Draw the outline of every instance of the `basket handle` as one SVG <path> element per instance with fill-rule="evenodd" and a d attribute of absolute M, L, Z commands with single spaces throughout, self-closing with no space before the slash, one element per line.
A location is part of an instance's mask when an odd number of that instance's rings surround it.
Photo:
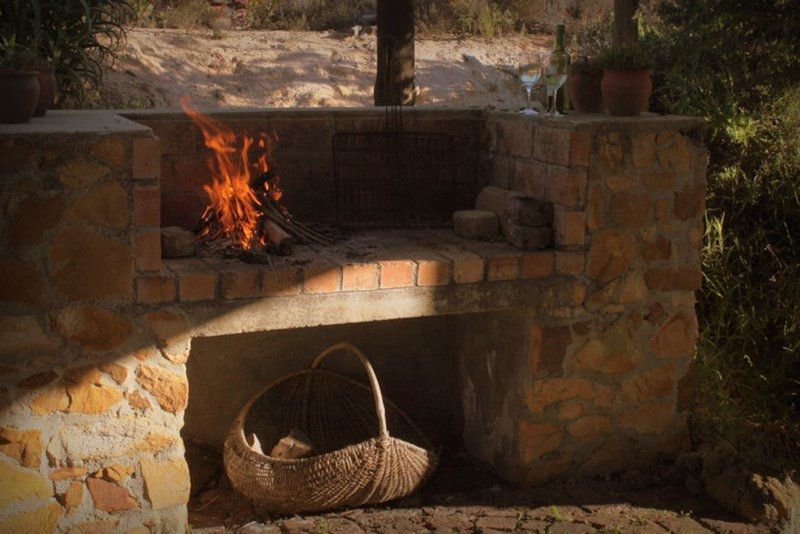
<path fill-rule="evenodd" d="M 314 360 L 311 365 L 311 369 L 315 370 L 319 368 L 324 360 L 331 354 L 339 350 L 345 350 L 358 357 L 368 376 L 374 399 L 379 425 L 380 437 L 389 437 L 385 412 L 385 407 L 381 390 L 377 377 L 371 363 L 365 354 L 360 350 L 351 344 L 343 342 L 331 346 L 319 354 Z"/>

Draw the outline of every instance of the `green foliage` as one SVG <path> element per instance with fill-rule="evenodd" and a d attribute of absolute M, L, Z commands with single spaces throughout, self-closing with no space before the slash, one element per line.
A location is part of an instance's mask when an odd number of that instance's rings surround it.
<path fill-rule="evenodd" d="M 39 59 L 51 63 L 55 67 L 59 88 L 59 103 L 79 104 L 85 100 L 87 92 L 95 90 L 101 83 L 103 65 L 111 59 L 124 34 L 122 23 L 132 15 L 132 7 L 128 0 L 84 0 L 74 1 L 52 0 L 0 0 L 0 34 L 8 40 L 13 36 L 19 45 L 27 47 Z"/>
<path fill-rule="evenodd" d="M 615 70 L 649 70 L 653 68 L 653 62 L 650 56 L 641 46 L 634 44 L 621 44 L 608 47 L 601 52 L 598 58 L 598 62 L 604 69 Z"/>
<path fill-rule="evenodd" d="M 157 20 L 158 26 L 168 28 L 199 28 L 207 25 L 212 11 L 210 5 L 207 0 L 180 0 L 167 2 L 163 5 L 162 10 L 158 13 Z"/>
<path fill-rule="evenodd" d="M 457 26 L 460 32 L 481 35 L 488 38 L 499 36 L 514 30 L 515 18 L 511 12 L 495 3 L 488 2 L 484 0 L 457 0 L 454 4 L 454 9 L 457 14 Z"/>
<path fill-rule="evenodd" d="M 727 439 L 755 463 L 797 468 L 800 464 L 800 47 L 796 36 L 800 30 L 800 11 L 789 1 L 669 0 L 660 4 L 661 23 L 652 25 L 642 42 L 657 58 L 655 100 L 662 111 L 706 117 L 708 124 L 708 145 L 710 153 L 707 226 L 703 254 L 704 283 L 697 303 L 702 332 L 695 363 L 698 399 L 692 423 L 697 440 Z"/>
<path fill-rule="evenodd" d="M 35 53 L 30 49 L 17 43 L 15 36 L 8 38 L 4 36 L 0 36 L 0 67 L 15 69 L 22 69 L 31 66 L 35 60 Z"/>
<path fill-rule="evenodd" d="M 344 2 L 331 0 L 252 0 L 248 5 L 249 27 L 257 29 L 279 29 L 312 30 L 346 29 L 361 23 L 361 16 L 366 13 L 375 11 L 375 0 L 356 0 Z"/>

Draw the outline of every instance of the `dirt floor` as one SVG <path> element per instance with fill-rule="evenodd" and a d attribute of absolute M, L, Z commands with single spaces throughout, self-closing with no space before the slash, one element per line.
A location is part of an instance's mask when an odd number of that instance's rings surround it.
<path fill-rule="evenodd" d="M 442 464 L 435 475 L 421 491 L 402 500 L 384 505 L 315 515 L 275 518 L 260 516 L 246 500 L 235 493 L 223 473 L 218 455 L 189 445 L 189 460 L 193 474 L 193 487 L 197 488 L 189 505 L 189 520 L 194 532 L 207 534 L 228 532 L 247 533 L 353 533 L 366 532 L 389 533 L 425 532 L 510 532 L 582 533 L 587 532 L 733 533 L 772 532 L 767 526 L 743 523 L 722 512 L 699 492 L 685 486 L 675 476 L 662 478 L 635 473 L 600 481 L 577 481 L 525 490 L 521 490 L 505 484 L 462 454 L 444 451 Z"/>
<path fill-rule="evenodd" d="M 102 98 L 92 103 L 94 107 L 131 108 L 178 107 L 181 94 L 191 95 L 195 103 L 205 108 L 245 106 L 272 107 L 354 107 L 371 105 L 375 71 L 375 36 L 352 33 L 285 31 L 228 31 L 221 39 L 214 39 L 210 30 L 131 29 L 112 69 L 106 72 Z M 514 74 L 519 62 L 529 61 L 533 52 L 550 48 L 549 35 L 507 37 L 490 41 L 482 38 L 418 38 L 416 44 L 416 68 L 419 90 L 418 105 L 433 104 L 466 107 L 472 106 L 517 109 L 524 105 L 524 95 Z"/>

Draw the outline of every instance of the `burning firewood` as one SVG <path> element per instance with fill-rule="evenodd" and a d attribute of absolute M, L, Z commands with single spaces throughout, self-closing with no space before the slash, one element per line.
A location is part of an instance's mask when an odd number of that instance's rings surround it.
<path fill-rule="evenodd" d="M 182 103 L 186 113 L 194 120 L 203 134 L 206 146 L 214 152 L 209 164 L 212 171 L 212 183 L 203 187 L 209 196 L 209 203 L 197 229 L 198 239 L 213 249 L 222 248 L 226 256 L 237 255 L 247 261 L 261 262 L 265 254 L 292 255 L 294 243 L 310 245 L 327 245 L 333 242 L 332 238 L 303 224 L 292 217 L 288 210 L 278 202 L 283 194 L 278 186 L 279 177 L 267 162 L 268 151 L 276 138 L 262 133 L 257 139 L 247 135 L 238 135 L 225 124 L 190 107 L 185 99 Z M 251 159 L 251 149 L 260 151 L 259 157 Z"/>

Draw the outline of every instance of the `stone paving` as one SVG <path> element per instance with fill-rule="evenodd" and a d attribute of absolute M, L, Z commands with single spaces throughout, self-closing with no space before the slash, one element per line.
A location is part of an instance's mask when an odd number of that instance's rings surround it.
<path fill-rule="evenodd" d="M 634 473 L 600 481 L 576 481 L 524 490 L 506 485 L 464 457 L 457 455 L 445 461 L 430 483 L 417 494 L 392 504 L 313 515 L 275 518 L 257 514 L 249 504 L 232 490 L 223 475 L 215 485 L 195 496 L 189 506 L 189 516 L 194 532 L 209 534 L 232 532 L 244 534 L 269 533 L 329 533 L 481 532 L 531 532 L 574 534 L 587 532 L 726 533 L 780 532 L 774 527 L 744 523 L 724 513 L 704 496 L 688 489 L 675 478 L 669 479 Z"/>

